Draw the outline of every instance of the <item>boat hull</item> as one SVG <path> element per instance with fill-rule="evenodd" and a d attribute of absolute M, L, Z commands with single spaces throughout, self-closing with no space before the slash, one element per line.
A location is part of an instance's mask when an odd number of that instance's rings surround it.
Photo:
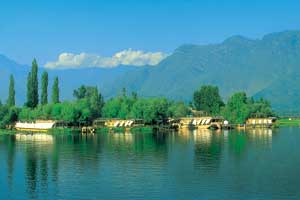
<path fill-rule="evenodd" d="M 31 128 L 17 128 L 16 126 L 16 130 L 20 131 L 31 132 L 47 132 L 51 129 L 45 129 Z"/>

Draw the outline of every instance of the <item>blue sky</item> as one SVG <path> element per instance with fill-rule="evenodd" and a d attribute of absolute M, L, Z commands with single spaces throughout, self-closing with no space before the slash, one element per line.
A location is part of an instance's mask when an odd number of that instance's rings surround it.
<path fill-rule="evenodd" d="M 64 52 L 78 54 L 83 52 L 97 55 L 110 56 L 118 52 L 128 49 L 156 52 L 170 53 L 178 46 L 186 43 L 203 44 L 220 42 L 230 36 L 239 34 L 252 38 L 258 38 L 267 33 L 300 28 L 300 0 L 294 0 L 220 0 L 147 0 L 84 0 L 42 0 L 1 0 L 0 15 L 0 53 L 5 55 L 23 64 L 29 64 L 34 56 L 42 64 L 56 60 L 58 55 Z"/>

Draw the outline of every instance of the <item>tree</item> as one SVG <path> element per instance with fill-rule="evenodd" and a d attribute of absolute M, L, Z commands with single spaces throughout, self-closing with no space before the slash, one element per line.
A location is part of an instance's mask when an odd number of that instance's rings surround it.
<path fill-rule="evenodd" d="M 58 77 L 55 77 L 52 89 L 52 102 L 55 104 L 60 102 L 59 99 L 59 82 Z"/>
<path fill-rule="evenodd" d="M 85 98 L 86 96 L 87 91 L 86 86 L 82 85 L 79 87 L 80 88 L 74 90 L 73 92 L 73 96 L 78 100 Z"/>
<path fill-rule="evenodd" d="M 38 66 L 35 58 L 32 63 L 32 68 L 30 72 L 28 73 L 27 84 L 27 99 L 26 106 L 31 108 L 35 108 L 38 104 L 38 70 Z"/>
<path fill-rule="evenodd" d="M 9 93 L 7 101 L 7 105 L 10 107 L 16 106 L 15 105 L 15 92 L 14 83 L 14 79 L 13 75 L 10 75 L 9 89 Z"/>
<path fill-rule="evenodd" d="M 256 101 L 252 98 L 249 100 L 250 110 L 250 117 L 268 117 L 275 116 L 275 114 L 272 109 L 271 106 L 270 102 L 262 98 Z"/>
<path fill-rule="evenodd" d="M 238 93 L 233 94 L 229 99 L 225 108 L 223 111 L 223 113 L 224 117 L 232 123 L 235 123 L 240 124 L 245 123 L 246 119 L 250 116 L 250 106 L 249 106 L 247 97 L 246 93 L 242 92 L 238 92 Z"/>
<path fill-rule="evenodd" d="M 104 101 L 102 96 L 97 87 L 87 86 L 82 85 L 77 89 L 73 91 L 73 95 L 80 103 L 84 103 L 82 102 L 86 101 L 88 106 L 84 109 L 88 109 L 90 114 L 89 119 L 91 120 L 100 117 L 102 113 L 102 108 L 104 104 Z"/>
<path fill-rule="evenodd" d="M 127 94 L 125 86 L 123 89 L 122 87 L 122 96 L 125 97 L 126 97 Z"/>
<path fill-rule="evenodd" d="M 200 90 L 196 90 L 194 93 L 193 100 L 194 98 L 194 105 L 197 110 L 200 110 L 208 112 L 207 113 L 215 115 L 220 113 L 220 108 L 225 105 L 224 104 L 220 95 L 218 87 L 209 85 L 205 85 L 201 87 Z"/>
<path fill-rule="evenodd" d="M 132 92 L 132 96 L 133 100 L 137 100 L 138 98 L 137 92 Z"/>
<path fill-rule="evenodd" d="M 27 99 L 26 106 L 32 108 L 33 106 L 32 90 L 32 79 L 31 72 L 28 73 L 27 82 Z"/>
<path fill-rule="evenodd" d="M 32 63 L 31 77 L 32 89 L 32 107 L 35 108 L 38 104 L 39 101 L 38 97 L 39 99 L 38 90 L 38 65 L 36 59 L 34 59 Z"/>
<path fill-rule="evenodd" d="M 109 100 L 105 103 L 105 104 L 102 110 L 102 114 L 104 117 L 111 118 L 117 118 L 119 116 L 119 112 L 121 108 L 121 102 L 120 98 L 113 98 Z"/>
<path fill-rule="evenodd" d="M 275 113 L 272 111 L 271 104 L 267 101 L 263 99 L 260 99 L 256 101 L 252 98 L 248 98 L 245 92 L 239 92 L 234 94 L 229 98 L 229 99 L 226 106 L 223 110 L 222 113 L 224 117 L 232 123 L 236 123 L 240 124 L 245 123 L 246 119 L 250 117 L 268 117 L 275 116 Z"/>
<path fill-rule="evenodd" d="M 91 111 L 91 118 L 94 119 L 101 116 L 103 105 L 104 107 L 104 101 L 102 96 L 100 92 L 99 92 L 97 87 L 91 87 L 91 92 L 89 100 L 89 103 Z"/>
<path fill-rule="evenodd" d="M 48 74 L 45 70 L 45 72 L 43 72 L 42 77 L 41 84 L 42 82 L 42 90 L 41 99 L 41 103 L 42 105 L 46 105 L 48 102 Z"/>
<path fill-rule="evenodd" d="M 169 114 L 167 114 L 171 117 L 175 117 L 176 118 L 181 117 L 185 117 L 190 114 L 190 109 L 182 102 L 172 102 L 171 105 L 170 105 L 168 110 Z"/>

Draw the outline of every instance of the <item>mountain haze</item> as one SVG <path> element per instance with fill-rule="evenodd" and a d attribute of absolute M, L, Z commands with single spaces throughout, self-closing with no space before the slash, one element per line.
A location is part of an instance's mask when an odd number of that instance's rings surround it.
<path fill-rule="evenodd" d="M 190 101 L 194 90 L 204 84 L 211 84 L 219 86 L 221 94 L 226 100 L 233 92 L 240 91 L 246 91 L 248 95 L 258 98 L 265 97 L 270 100 L 276 110 L 289 112 L 300 111 L 299 101 L 300 83 L 300 31 L 287 31 L 278 33 L 269 34 L 260 39 L 251 39 L 240 36 L 234 36 L 227 39 L 223 42 L 219 44 L 201 45 L 195 45 L 189 44 L 180 46 L 169 56 L 155 66 L 134 67 L 128 66 L 122 66 L 114 68 L 91 68 L 56 70 L 48 70 L 51 81 L 57 74 L 60 78 L 61 92 L 63 99 L 68 99 L 72 98 L 72 91 L 81 84 L 92 85 L 97 85 L 100 89 L 106 98 L 112 97 L 120 92 L 123 87 L 126 87 L 129 92 L 133 91 L 137 91 L 140 96 L 150 97 L 157 96 L 166 96 L 170 98 Z M 16 88 L 18 103 L 22 105 L 26 96 L 26 78 L 29 68 L 28 66 L 21 66 L 3 56 L 0 56 L 0 80 L 1 88 L 0 93 L 3 102 L 7 95 L 9 73 L 15 74 L 16 84 Z"/>

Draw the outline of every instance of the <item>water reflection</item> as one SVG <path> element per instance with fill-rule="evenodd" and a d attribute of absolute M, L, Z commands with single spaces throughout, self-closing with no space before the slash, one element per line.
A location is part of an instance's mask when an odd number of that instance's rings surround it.
<path fill-rule="evenodd" d="M 15 141 L 15 145 L 21 146 L 23 150 L 23 155 L 25 159 L 25 179 L 27 187 L 26 189 L 27 193 L 30 198 L 38 198 L 38 187 L 42 191 L 45 196 L 47 194 L 48 186 L 48 155 L 53 153 L 53 149 L 54 137 L 53 135 L 45 134 L 24 134 L 21 133 L 10 136 L 10 140 Z"/>
<path fill-rule="evenodd" d="M 252 129 L 248 131 L 249 138 L 250 138 L 249 140 L 256 143 L 256 145 L 267 148 L 271 148 L 272 147 L 272 143 L 273 131 L 272 129 Z"/>
<path fill-rule="evenodd" d="M 40 133 L 32 134 L 26 134 L 18 133 L 20 134 L 15 134 L 15 138 L 16 140 L 21 142 L 24 141 L 35 142 L 39 142 L 39 144 L 44 143 L 52 144 L 53 142 L 53 135 L 45 134 L 38 134 Z"/>
<path fill-rule="evenodd" d="M 194 130 L 192 133 L 195 144 L 194 154 L 195 154 L 194 162 L 195 166 L 205 171 L 215 171 L 219 168 L 220 164 L 221 155 L 223 150 L 224 144 L 223 140 L 225 140 L 221 131 L 215 131 L 204 129 L 197 129 L 199 130 Z"/>
<path fill-rule="evenodd" d="M 66 199 L 73 199 L 72 194 L 78 194 L 82 187 L 88 190 L 96 189 L 99 194 L 107 193 L 108 197 L 112 194 L 125 194 L 142 191 L 142 187 L 156 189 L 157 194 L 165 194 L 160 191 L 164 186 L 174 194 L 179 194 L 187 187 L 196 194 L 199 187 L 211 183 L 218 184 L 219 180 L 222 188 L 231 182 L 228 188 L 239 188 L 239 182 L 247 182 L 247 177 L 243 177 L 243 173 L 249 176 L 248 171 L 242 171 L 248 166 L 254 168 L 256 163 L 255 159 L 262 157 L 266 160 L 266 165 L 273 160 L 268 157 L 276 141 L 277 131 L 269 129 L 257 129 L 242 131 L 231 130 L 227 131 L 215 131 L 203 129 L 193 130 L 182 130 L 178 132 L 145 134 L 141 133 L 115 133 L 88 135 L 72 134 L 67 135 L 29 134 L 4 135 L 0 137 L 0 157 L 6 158 L 6 168 L 0 166 L 0 171 L 4 172 L 6 179 L 4 187 L 6 196 L 0 196 L 6 198 L 15 191 L 25 191 L 20 193 L 26 199 L 37 199 L 54 198 L 60 195 Z M 263 171 L 269 166 L 261 166 Z M 20 182 L 24 182 L 26 186 L 20 186 Z"/>
<path fill-rule="evenodd" d="M 7 147 L 7 179 L 10 191 L 12 190 L 13 182 L 14 171 L 15 157 L 15 151 L 16 153 L 15 146 L 15 142 L 16 142 L 15 138 L 13 138 L 11 139 L 6 141 Z"/>
<path fill-rule="evenodd" d="M 264 149 L 268 149 L 272 148 L 272 145 L 273 129 L 246 129 L 248 130 L 238 131 L 234 130 L 229 133 L 228 135 L 229 141 L 228 139 L 229 148 L 233 155 L 238 158 L 242 157 L 247 153 L 248 149 L 255 148 Z"/>

